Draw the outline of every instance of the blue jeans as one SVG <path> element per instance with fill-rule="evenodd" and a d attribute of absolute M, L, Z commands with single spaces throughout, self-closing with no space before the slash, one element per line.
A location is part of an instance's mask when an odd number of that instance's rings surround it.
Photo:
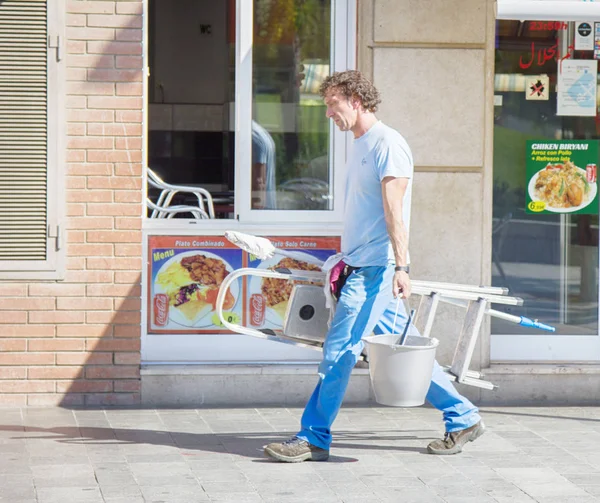
<path fill-rule="evenodd" d="M 373 332 L 377 334 L 391 333 L 397 301 L 392 296 L 392 280 L 395 268 L 391 265 L 386 267 L 377 266 L 363 267 L 351 274 L 341 292 L 334 317 L 323 347 L 323 359 L 319 366 L 319 381 L 304 411 L 301 421 L 301 430 L 297 436 L 320 448 L 328 449 L 332 440 L 331 427 L 339 411 L 353 369 L 363 349 L 362 337 L 369 335 Z M 431 384 L 425 399 L 432 405 L 443 412 L 445 427 L 448 432 L 458 431 L 474 425 L 480 420 L 477 408 L 468 400 L 460 395 L 436 361 L 434 365 Z M 396 325 L 396 332 L 402 332 L 408 317 L 401 302 Z M 412 325 L 409 334 L 419 335 Z"/>

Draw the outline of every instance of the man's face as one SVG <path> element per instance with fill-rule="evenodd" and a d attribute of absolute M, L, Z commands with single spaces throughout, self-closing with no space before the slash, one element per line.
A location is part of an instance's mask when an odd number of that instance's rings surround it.
<path fill-rule="evenodd" d="M 358 113 L 358 105 L 357 100 L 353 100 L 349 99 L 334 89 L 332 89 L 325 95 L 324 102 L 326 106 L 326 116 L 334 121 L 340 131 L 349 131 L 354 127 L 357 121 Z"/>

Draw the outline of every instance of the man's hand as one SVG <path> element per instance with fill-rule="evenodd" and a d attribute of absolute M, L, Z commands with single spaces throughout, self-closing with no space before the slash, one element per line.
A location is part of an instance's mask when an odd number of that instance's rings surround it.
<path fill-rule="evenodd" d="M 394 298 L 397 298 L 399 294 L 401 298 L 408 298 L 411 293 L 411 284 L 409 276 L 405 271 L 399 271 L 394 274 L 392 286 Z"/>

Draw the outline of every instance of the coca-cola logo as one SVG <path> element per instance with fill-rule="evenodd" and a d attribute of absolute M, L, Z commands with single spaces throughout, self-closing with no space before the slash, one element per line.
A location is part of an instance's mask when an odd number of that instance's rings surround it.
<path fill-rule="evenodd" d="M 154 298 L 154 324 L 158 326 L 166 326 L 168 319 L 168 313 L 169 307 L 168 302 L 168 298 L 166 294 L 156 294 Z"/>
<path fill-rule="evenodd" d="M 260 326 L 264 323 L 265 311 L 265 299 L 263 295 L 259 294 L 252 294 L 250 300 L 251 322 L 252 326 Z"/>

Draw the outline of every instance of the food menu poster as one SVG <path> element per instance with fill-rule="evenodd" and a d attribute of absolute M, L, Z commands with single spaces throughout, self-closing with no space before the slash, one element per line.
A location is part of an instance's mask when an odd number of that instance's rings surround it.
<path fill-rule="evenodd" d="M 268 237 L 277 248 L 294 252 L 300 259 L 291 259 L 277 255 L 270 259 L 262 261 L 240 249 L 221 236 L 150 236 L 148 244 L 148 275 L 149 279 L 148 314 L 148 332 L 155 334 L 167 334 L 186 333 L 202 334 L 231 333 L 221 325 L 215 307 L 219 288 L 226 276 L 236 270 L 245 267 L 264 269 L 274 269 L 278 267 L 321 270 L 309 261 L 323 261 L 340 250 L 340 237 Z M 285 310 L 293 284 L 287 281 L 253 276 L 245 276 L 233 282 L 226 295 L 223 315 L 232 323 L 258 328 L 282 329 Z M 302 261 L 305 256 L 308 262 Z"/>
<path fill-rule="evenodd" d="M 570 140 L 537 140 L 526 142 L 526 212 L 532 214 L 552 213 L 575 214 L 598 214 L 597 166 L 598 162 L 598 141 Z"/>

